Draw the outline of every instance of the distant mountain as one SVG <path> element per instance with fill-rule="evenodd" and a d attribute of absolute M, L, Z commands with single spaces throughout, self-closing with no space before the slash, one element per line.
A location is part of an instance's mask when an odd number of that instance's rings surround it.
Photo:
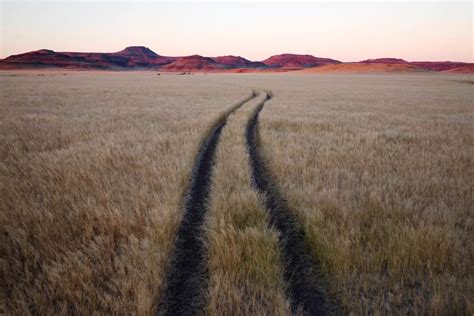
<path fill-rule="evenodd" d="M 385 73 L 389 72 L 424 72 L 429 71 L 407 63 L 372 63 L 356 62 L 354 63 L 350 63 L 330 64 L 322 66 L 303 69 L 297 72 L 304 73 L 372 73 L 381 72 Z"/>
<path fill-rule="evenodd" d="M 51 50 L 41 49 L 41 50 L 10 56 L 0 62 L 1 68 L 46 68 L 50 67 L 65 68 L 104 69 L 105 67 L 93 61 L 90 61 L 81 56 L 72 56 L 66 53 L 57 53 Z"/>
<path fill-rule="evenodd" d="M 324 65 L 331 64 L 337 64 L 342 62 L 333 59 L 316 57 L 311 55 L 285 54 L 281 54 L 279 55 L 275 55 L 261 62 L 270 67 L 280 68 L 295 69 L 299 69 Z"/>
<path fill-rule="evenodd" d="M 358 62 L 360 63 L 375 64 L 373 63 L 382 64 L 386 64 L 397 65 L 395 64 L 403 65 L 401 64 L 410 65 L 422 69 L 432 71 L 447 71 L 452 69 L 456 69 L 461 68 L 457 71 L 467 71 L 467 74 L 472 67 L 465 67 L 473 64 L 467 64 L 469 63 L 457 62 L 444 61 L 436 62 L 429 62 L 425 61 L 417 62 L 409 62 L 402 59 L 392 58 L 379 58 L 377 59 L 369 59 Z"/>
<path fill-rule="evenodd" d="M 362 63 L 370 63 L 395 64 L 406 64 L 410 63 L 402 59 L 394 58 L 378 58 L 376 59 L 369 59 L 361 61 L 359 62 Z"/>
<path fill-rule="evenodd" d="M 224 56 L 214 57 L 213 60 L 223 65 L 234 68 L 265 68 L 266 66 L 264 63 L 251 61 L 239 56 L 235 56 L 229 55 L 228 56 Z"/>
<path fill-rule="evenodd" d="M 119 52 L 115 53 L 117 55 L 133 57 L 142 58 L 152 59 L 160 56 L 148 48 L 147 47 L 139 46 L 130 46 Z"/>
<path fill-rule="evenodd" d="M 448 70 L 443 70 L 443 72 L 451 73 L 470 74 L 474 74 L 474 64 L 467 64 L 459 67 L 447 69 Z"/>
<path fill-rule="evenodd" d="M 0 62 L 0 68 L 10 68 L 14 67 L 23 68 L 57 68 L 80 69 L 110 69 L 115 70 L 142 67 L 151 67 L 155 65 L 159 65 L 173 61 L 173 59 L 162 57 L 145 47 L 128 47 L 120 52 L 112 53 L 93 53 L 71 52 L 56 52 L 45 49 L 18 55 L 13 55 Z"/>
<path fill-rule="evenodd" d="M 178 72 L 276 72 L 309 69 L 303 72 L 375 72 L 439 71 L 455 73 L 474 73 L 474 64 L 470 63 L 445 61 L 439 62 L 411 62 L 396 58 L 385 58 L 369 59 L 354 63 L 343 63 L 335 59 L 317 57 L 310 55 L 286 54 L 274 55 L 261 62 L 251 61 L 242 57 L 232 55 L 213 57 L 206 57 L 198 55 L 179 57 L 161 56 L 150 49 L 142 46 L 131 46 L 117 52 L 105 53 L 71 52 L 55 52 L 51 50 L 45 49 L 10 56 L 0 61 L 0 69 L 40 69 L 51 68 L 81 70 L 148 70 Z"/>
<path fill-rule="evenodd" d="M 110 54 L 110 55 L 123 57 L 128 59 L 127 67 L 132 68 L 137 67 L 154 68 L 158 68 L 163 65 L 171 63 L 177 60 L 177 57 L 173 57 L 161 56 L 157 54 L 148 48 L 141 46 L 132 46 L 124 49 L 124 50 L 114 53 Z"/>
<path fill-rule="evenodd" d="M 216 71 L 223 70 L 227 68 L 226 66 L 215 61 L 211 58 L 198 55 L 190 55 L 192 56 L 181 57 L 177 58 L 174 62 L 168 64 L 161 67 L 162 70 L 171 71 Z"/>
<path fill-rule="evenodd" d="M 416 61 L 418 62 L 411 62 L 411 64 L 415 65 L 422 68 L 427 69 L 434 71 L 443 71 L 447 70 L 461 67 L 469 65 L 473 65 L 472 64 L 461 62 L 441 61 L 437 62 L 433 62 L 421 61 L 422 62 Z"/>
<path fill-rule="evenodd" d="M 170 57 L 160 56 L 148 48 L 141 46 L 130 46 L 118 52 L 112 53 L 83 53 L 69 52 L 61 53 L 74 57 L 82 57 L 89 62 L 99 65 L 105 68 L 122 68 L 126 69 L 131 68 L 159 68 L 159 66 L 170 63 L 177 59 L 174 57 Z"/>

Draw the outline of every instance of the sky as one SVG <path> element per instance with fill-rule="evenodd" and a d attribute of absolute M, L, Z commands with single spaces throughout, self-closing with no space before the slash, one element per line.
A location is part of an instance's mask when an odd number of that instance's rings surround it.
<path fill-rule="evenodd" d="M 232 2 L 175 1 L 171 2 L 143 1 L 48 1 L 0 0 L 0 58 L 38 49 L 51 49 L 56 51 L 105 52 L 119 51 L 127 46 L 146 46 L 163 56 L 180 56 L 198 54 L 206 56 L 239 55 L 252 60 L 262 60 L 272 55 L 283 53 L 309 54 L 346 61 L 357 61 L 370 58 L 395 57 L 412 61 L 429 60 L 445 60 L 474 62 L 473 17 L 473 1 L 453 2 L 400 1 L 342 2 L 319 1 L 291 2 L 252 1 Z"/>

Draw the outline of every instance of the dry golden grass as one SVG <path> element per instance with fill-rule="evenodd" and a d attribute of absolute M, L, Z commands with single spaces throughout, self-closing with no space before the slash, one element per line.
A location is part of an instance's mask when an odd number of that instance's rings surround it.
<path fill-rule="evenodd" d="M 15 314 L 35 313 L 44 314 L 69 313 L 88 314 L 92 313 L 151 314 L 155 298 L 160 295 L 164 271 L 180 218 L 180 204 L 198 145 L 208 126 L 219 114 L 249 93 L 248 89 L 208 83 L 192 78 L 146 75 L 113 75 L 35 76 L 24 75 L 15 77 L 1 76 L 0 121 L 0 224 L 1 290 L 6 302 L 6 311 Z"/>
<path fill-rule="evenodd" d="M 207 312 L 211 315 L 289 315 L 289 304 L 286 299 L 278 243 L 278 235 L 276 231 L 269 228 L 267 214 L 260 198 L 251 186 L 251 175 L 245 140 L 245 126 L 250 115 L 265 97 L 261 95 L 232 114 L 222 133 L 216 156 L 209 211 L 206 223 L 206 233 L 208 245 L 208 258 L 210 280 Z"/>
<path fill-rule="evenodd" d="M 308 242 L 324 268 L 332 294 L 346 312 L 354 314 L 474 314 L 474 301 L 473 158 L 474 113 L 471 77 L 448 75 L 359 75 L 230 74 L 183 76 L 140 74 L 51 74 L 39 77 L 26 73 L 0 77 L 0 299 L 5 299 L 7 313 L 150 314 L 163 286 L 163 278 L 181 215 L 181 202 L 199 143 L 212 121 L 249 93 L 249 86 L 272 90 L 275 94 L 260 113 L 260 128 L 263 151 L 282 194 L 305 229 Z M 221 136 L 217 151 L 209 212 L 206 221 L 210 279 L 208 314 L 289 314 L 289 304 L 285 295 L 276 231 L 267 226 L 267 216 L 260 197 L 250 188 L 250 173 L 244 138 L 245 123 L 257 100 L 233 114 Z"/>
<path fill-rule="evenodd" d="M 290 206 L 302 222 L 315 256 L 319 257 L 328 276 L 333 292 L 347 312 L 358 314 L 417 313 L 440 314 L 472 314 L 474 310 L 473 184 L 474 124 L 473 90 L 466 84 L 447 81 L 443 76 L 314 76 L 306 80 L 296 77 L 288 77 L 284 86 L 275 81 L 272 86 L 275 96 L 266 106 L 260 115 L 262 144 L 271 168 Z"/>

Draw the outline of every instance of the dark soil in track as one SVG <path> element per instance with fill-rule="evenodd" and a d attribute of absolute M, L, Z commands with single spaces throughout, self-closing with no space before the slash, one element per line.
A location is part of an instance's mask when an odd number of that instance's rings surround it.
<path fill-rule="evenodd" d="M 190 315 L 203 314 L 205 306 L 205 294 L 208 282 L 208 277 L 206 261 L 206 251 L 203 238 L 202 227 L 207 209 L 207 200 L 209 196 L 215 152 L 217 147 L 221 132 L 225 125 L 227 117 L 239 107 L 255 97 L 255 92 L 251 96 L 240 102 L 221 120 L 212 128 L 203 142 L 196 157 L 188 187 L 188 191 L 185 198 L 183 219 L 178 231 L 175 246 L 166 280 L 166 290 L 156 312 L 160 315 Z"/>
<path fill-rule="evenodd" d="M 285 269 L 285 278 L 288 285 L 288 294 L 292 303 L 292 309 L 294 313 L 301 312 L 306 315 L 324 315 L 334 313 L 334 308 L 330 307 L 325 295 L 323 278 L 317 270 L 319 265 L 312 256 L 304 240 L 304 233 L 299 229 L 295 216 L 288 209 L 285 202 L 281 197 L 276 186 L 274 185 L 259 148 L 258 117 L 266 101 L 270 99 L 270 95 L 260 104 L 249 119 L 246 131 L 247 148 L 250 158 L 253 186 L 266 197 L 265 204 L 270 217 L 271 225 L 280 232 L 279 242 Z"/>

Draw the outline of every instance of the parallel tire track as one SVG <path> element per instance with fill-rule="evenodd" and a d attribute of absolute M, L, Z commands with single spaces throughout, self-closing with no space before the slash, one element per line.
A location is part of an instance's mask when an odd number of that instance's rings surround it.
<path fill-rule="evenodd" d="M 205 305 L 204 299 L 207 286 L 207 278 L 206 251 L 203 240 L 202 226 L 207 209 L 207 201 L 209 194 L 215 153 L 220 135 L 229 115 L 247 102 L 256 97 L 254 92 L 250 96 L 238 103 L 220 118 L 210 130 L 202 142 L 196 157 L 189 182 L 184 204 L 184 215 L 178 231 L 168 273 L 166 277 L 166 289 L 158 308 L 158 315 L 194 315 L 203 313 Z"/>
<path fill-rule="evenodd" d="M 297 225 L 295 216 L 289 211 L 277 188 L 272 182 L 271 177 L 265 165 L 264 160 L 259 148 L 258 119 L 259 113 L 263 109 L 265 102 L 271 99 L 271 95 L 267 94 L 267 98 L 259 105 L 249 119 L 246 130 L 247 149 L 249 154 L 252 173 L 252 179 L 254 187 L 266 197 L 265 202 L 269 214 L 271 225 L 275 227 L 280 233 L 279 243 L 285 268 L 285 278 L 288 285 L 288 294 L 292 302 L 292 310 L 296 313 L 301 311 L 305 314 L 312 315 L 323 315 L 331 313 L 328 302 L 324 294 L 322 278 L 313 268 L 319 269 L 318 264 L 311 255 L 310 251 L 305 243 L 303 234 Z"/>

